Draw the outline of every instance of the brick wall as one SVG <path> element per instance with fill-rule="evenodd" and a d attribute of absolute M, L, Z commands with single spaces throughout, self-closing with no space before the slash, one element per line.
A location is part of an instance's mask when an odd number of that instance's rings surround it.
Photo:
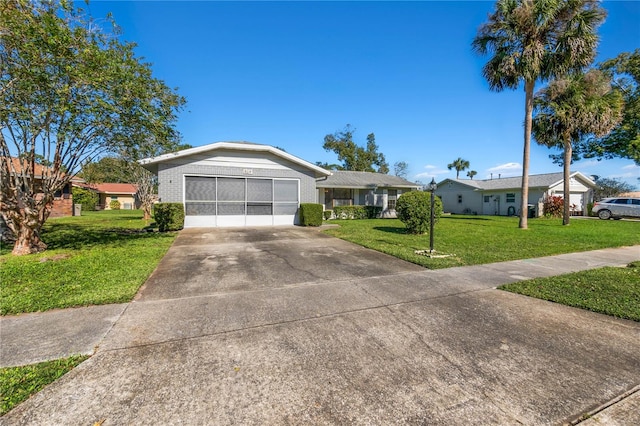
<path fill-rule="evenodd" d="M 57 217 L 72 216 L 73 212 L 73 200 L 71 194 L 64 194 L 63 197 L 54 199 L 52 209 L 49 217 Z"/>

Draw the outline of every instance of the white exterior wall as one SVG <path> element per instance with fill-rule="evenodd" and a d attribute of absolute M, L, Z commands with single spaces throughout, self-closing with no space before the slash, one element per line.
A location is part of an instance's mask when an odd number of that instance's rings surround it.
<path fill-rule="evenodd" d="M 458 183 L 449 181 L 443 185 L 438 187 L 435 192 L 437 196 L 441 199 L 445 212 L 456 214 L 463 214 L 467 212 L 479 214 L 488 214 L 483 212 L 482 195 L 480 191 Z M 459 202 L 459 196 L 461 196 L 461 202 Z"/>
<path fill-rule="evenodd" d="M 570 195 L 569 199 L 570 204 L 576 206 L 576 211 L 582 212 L 584 216 L 588 214 L 587 206 L 590 201 L 590 188 L 585 185 L 574 177 L 570 178 Z M 564 197 L 564 189 L 563 184 L 562 182 L 550 188 L 549 195 Z"/>

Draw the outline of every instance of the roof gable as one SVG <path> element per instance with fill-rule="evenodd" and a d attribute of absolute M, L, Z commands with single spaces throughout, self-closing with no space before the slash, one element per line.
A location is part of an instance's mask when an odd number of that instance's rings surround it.
<path fill-rule="evenodd" d="M 485 191 L 506 190 L 516 190 L 521 189 L 522 181 L 522 176 L 512 177 L 480 180 L 462 179 L 458 180 L 446 179 L 438 184 L 438 187 L 448 181 L 459 183 L 477 189 Z M 550 188 L 561 184 L 564 178 L 563 172 L 533 175 L 529 175 L 529 188 Z M 578 179 L 586 186 L 591 188 L 595 187 L 595 183 L 589 178 L 580 172 L 576 172 L 571 173 L 570 177 Z"/>
<path fill-rule="evenodd" d="M 157 174 L 158 164 L 164 162 L 183 157 L 191 156 L 196 154 L 211 153 L 220 150 L 228 150 L 242 152 L 265 153 L 269 153 L 313 171 L 317 177 L 322 176 L 330 176 L 330 172 L 314 164 L 308 162 L 286 152 L 271 146 L 246 142 L 218 142 L 206 145 L 183 150 L 150 158 L 143 159 L 139 161 L 141 165 L 152 172 Z"/>

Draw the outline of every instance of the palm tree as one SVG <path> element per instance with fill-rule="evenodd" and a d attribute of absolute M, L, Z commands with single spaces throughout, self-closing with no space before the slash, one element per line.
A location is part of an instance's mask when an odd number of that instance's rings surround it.
<path fill-rule="evenodd" d="M 523 154 L 522 199 L 519 228 L 527 229 L 528 180 L 533 103 L 536 80 L 544 81 L 573 70 L 579 70 L 587 66 L 593 61 L 598 40 L 595 30 L 597 26 L 603 22 L 606 14 L 596 0 L 497 0 L 495 10 L 489 17 L 487 22 L 481 25 L 472 43 L 473 50 L 482 55 L 493 54 L 483 68 L 483 75 L 487 80 L 491 90 L 501 91 L 506 88 L 517 89 L 523 81 L 525 93 L 524 147 Z"/>
<path fill-rule="evenodd" d="M 534 97 L 534 107 L 536 114 L 533 120 L 532 131 L 537 142 L 546 146 L 563 148 L 564 201 L 563 224 L 568 226 L 570 214 L 570 166 L 572 159 L 572 144 L 579 144 L 591 136 L 603 137 L 613 130 L 622 119 L 623 105 L 622 95 L 619 90 L 612 90 L 611 79 L 600 70 L 593 69 L 585 73 L 576 73 L 552 81 Z"/>
<path fill-rule="evenodd" d="M 468 177 L 472 180 L 475 175 L 477 175 L 477 171 L 473 170 L 472 170 L 468 172 L 467 173 L 467 177 Z"/>
<path fill-rule="evenodd" d="M 459 157 L 451 163 L 447 165 L 448 169 L 450 170 L 455 168 L 456 172 L 456 179 L 459 179 L 459 173 L 464 170 L 469 168 L 470 164 L 469 161 L 465 160 L 460 157 Z"/>

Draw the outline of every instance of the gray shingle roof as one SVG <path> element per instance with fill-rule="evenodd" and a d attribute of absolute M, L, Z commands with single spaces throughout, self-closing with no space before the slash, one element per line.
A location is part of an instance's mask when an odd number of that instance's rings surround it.
<path fill-rule="evenodd" d="M 480 180 L 460 179 L 458 180 L 446 179 L 483 190 L 494 190 L 517 189 L 521 189 L 522 179 L 521 175 L 516 177 L 511 177 L 494 179 Z M 531 188 L 538 187 L 547 188 L 563 180 L 563 172 L 556 172 L 558 173 L 553 173 L 534 175 L 529 175 L 529 187 Z M 577 171 L 571 174 L 572 177 L 578 174 L 583 175 Z"/>
<path fill-rule="evenodd" d="M 316 187 L 323 188 L 366 188 L 370 189 L 374 187 L 405 188 L 417 188 L 421 186 L 397 176 L 378 173 L 351 171 L 332 171 L 332 175 L 324 178 L 317 179 Z"/>

